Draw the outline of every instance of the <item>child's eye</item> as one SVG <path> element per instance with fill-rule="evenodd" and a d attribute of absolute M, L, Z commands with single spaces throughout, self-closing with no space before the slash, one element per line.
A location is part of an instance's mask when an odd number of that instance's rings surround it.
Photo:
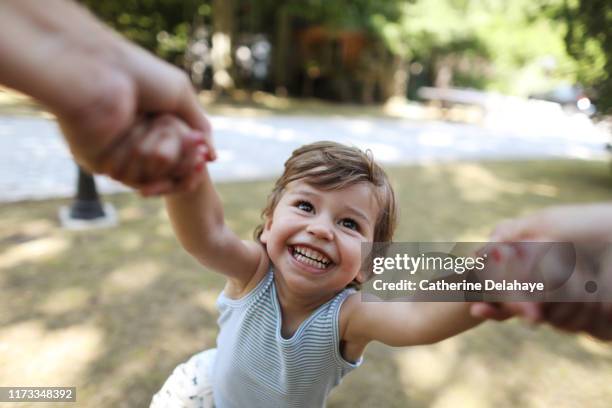
<path fill-rule="evenodd" d="M 345 218 L 340 221 L 340 223 L 343 227 L 357 231 L 359 230 L 359 225 L 353 220 L 349 218 Z"/>
<path fill-rule="evenodd" d="M 306 212 L 311 212 L 314 210 L 313 205 L 306 201 L 299 201 L 296 206 L 299 209 Z"/>

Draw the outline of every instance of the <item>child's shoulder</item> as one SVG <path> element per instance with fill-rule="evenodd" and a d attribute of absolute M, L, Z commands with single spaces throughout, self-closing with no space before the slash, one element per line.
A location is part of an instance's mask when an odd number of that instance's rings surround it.
<path fill-rule="evenodd" d="M 249 247 L 249 249 L 255 252 L 259 252 L 259 262 L 255 272 L 246 280 L 242 280 L 230 277 L 228 277 L 224 289 L 224 293 L 226 297 L 236 300 L 243 297 L 249 293 L 263 280 L 270 268 L 270 260 L 264 247 L 260 243 L 252 241 L 245 241 L 242 242 Z"/>

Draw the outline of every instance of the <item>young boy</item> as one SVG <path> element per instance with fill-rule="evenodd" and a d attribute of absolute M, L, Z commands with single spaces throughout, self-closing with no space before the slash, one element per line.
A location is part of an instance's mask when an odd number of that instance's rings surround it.
<path fill-rule="evenodd" d="M 371 341 L 379 341 L 391 346 L 405 346 L 434 343 L 477 325 L 481 321 L 470 316 L 468 303 L 389 303 L 363 302 L 352 285 L 364 282 L 370 277 L 360 270 L 362 242 L 390 242 L 396 225 L 396 204 L 393 190 L 385 173 L 369 156 L 358 149 L 331 142 L 318 142 L 298 148 L 286 162 L 283 174 L 277 181 L 263 212 L 263 224 L 256 228 L 256 241 L 242 241 L 225 224 L 222 205 L 205 167 L 203 180 L 194 191 L 166 196 L 167 209 L 176 234 L 184 248 L 204 266 L 225 275 L 228 281 L 218 300 L 220 328 L 216 350 L 200 353 L 178 367 L 152 402 L 152 407 L 191 406 L 242 407 L 323 407 L 330 391 L 349 372 L 360 365 L 365 348 Z M 182 134 L 190 130 L 175 119 L 175 133 Z"/>

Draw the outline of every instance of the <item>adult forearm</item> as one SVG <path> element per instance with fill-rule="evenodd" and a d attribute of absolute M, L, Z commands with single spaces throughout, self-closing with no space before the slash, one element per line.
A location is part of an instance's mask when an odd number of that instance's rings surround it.
<path fill-rule="evenodd" d="M 66 88 L 74 89 L 75 82 L 80 79 L 74 75 L 88 76 L 92 74 L 75 68 L 66 73 L 68 66 L 63 60 L 76 52 L 87 52 L 99 59 L 102 54 L 119 56 L 122 39 L 100 23 L 84 8 L 72 2 L 63 0 L 50 0 L 43 4 L 36 0 L 9 0 L 0 2 L 0 53 L 3 61 L 0 67 L 0 81 L 8 86 L 28 94 L 53 107 L 66 104 Z"/>
<path fill-rule="evenodd" d="M 133 79 L 121 66 L 133 46 L 95 19 L 87 10 L 72 2 L 63 0 L 52 0 L 44 3 L 34 0 L 0 1 L 0 53 L 2 60 L 0 67 L 0 82 L 35 98 L 55 114 L 76 160 L 90 171 L 102 172 L 104 155 L 119 139 L 134 121 L 137 105 L 136 96 L 138 92 Z"/>

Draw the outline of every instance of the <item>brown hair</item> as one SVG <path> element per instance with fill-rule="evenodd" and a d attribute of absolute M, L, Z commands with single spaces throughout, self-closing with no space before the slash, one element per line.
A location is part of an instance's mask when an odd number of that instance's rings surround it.
<path fill-rule="evenodd" d="M 362 182 L 371 183 L 374 187 L 374 193 L 379 205 L 380 210 L 376 220 L 373 239 L 374 242 L 391 242 L 397 223 L 397 210 L 394 192 L 385 172 L 374 160 L 370 151 L 364 152 L 357 148 L 328 141 L 322 141 L 302 146 L 295 150 L 284 165 L 284 172 L 276 182 L 274 188 L 268 197 L 266 205 L 262 212 L 262 219 L 271 217 L 288 184 L 294 181 L 302 179 L 314 187 L 326 190 L 338 190 Z M 259 241 L 264 228 L 264 222 L 254 230 L 254 238 Z"/>

